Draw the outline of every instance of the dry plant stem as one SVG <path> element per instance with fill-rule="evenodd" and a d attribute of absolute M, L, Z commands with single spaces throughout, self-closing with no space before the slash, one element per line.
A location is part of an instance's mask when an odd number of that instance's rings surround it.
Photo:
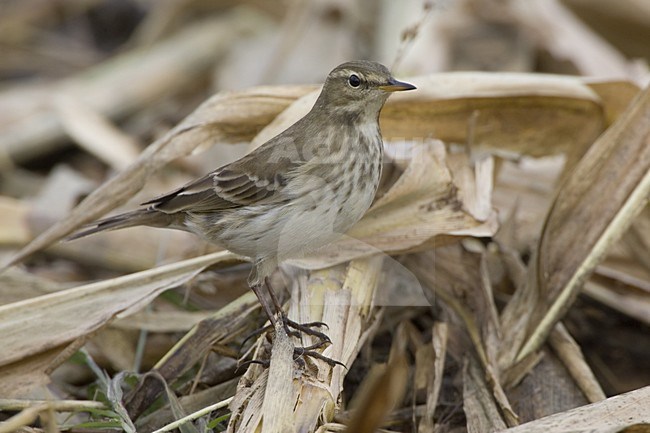
<path fill-rule="evenodd" d="M 54 400 L 50 401 L 46 400 L 35 400 L 13 399 L 0 399 L 0 411 L 11 411 L 22 410 L 38 406 L 47 405 L 55 411 L 64 412 L 75 412 L 92 410 L 97 409 L 107 409 L 107 406 L 102 402 L 82 400 Z"/>
<path fill-rule="evenodd" d="M 44 371 L 45 374 L 49 376 L 55 370 L 60 366 L 75 353 L 81 349 L 92 336 L 97 334 L 98 329 L 80 336 L 72 341 L 67 345 L 50 361 L 48 366 Z"/>
<path fill-rule="evenodd" d="M 227 399 L 206 407 L 198 411 L 192 413 L 159 429 L 154 431 L 153 433 L 161 433 L 170 431 L 180 427 L 181 426 L 186 423 L 192 421 L 210 413 L 211 412 L 228 406 L 232 402 L 233 398 L 232 397 Z"/>
<path fill-rule="evenodd" d="M 415 357 L 415 372 L 413 376 L 413 386 L 411 408 L 412 412 L 411 416 L 413 425 L 418 425 L 418 433 L 433 433 L 435 429 L 435 412 L 442 383 L 445 359 L 447 353 L 448 325 L 443 322 L 436 322 L 432 328 L 432 343 L 424 346 L 424 342 L 418 342 Z M 427 404 L 418 406 L 415 402 L 424 396 Z"/>
<path fill-rule="evenodd" d="M 590 275 L 606 253 L 607 248 L 611 246 L 622 235 L 634 218 L 642 209 L 647 196 L 650 191 L 650 170 L 640 184 L 612 221 L 610 227 L 594 246 L 589 255 L 575 272 L 540 323 L 536 327 L 519 354 L 517 355 L 516 362 L 520 361 L 541 346 L 552 327 L 561 317 L 572 302 L 576 293 L 582 286 L 586 278 Z"/>
<path fill-rule="evenodd" d="M 60 96 L 55 102 L 57 111 L 65 131 L 78 145 L 117 171 L 124 169 L 135 160 L 140 152 L 136 140 L 120 130 L 105 117 L 89 106 L 70 96 Z"/>
<path fill-rule="evenodd" d="M 182 396 L 177 399 L 181 407 L 188 413 L 193 413 L 213 404 L 231 397 L 235 391 L 237 378 L 233 378 L 214 386 L 198 391 L 193 394 Z M 177 420 L 182 417 L 175 414 L 180 411 L 172 409 L 171 404 L 169 404 L 140 417 L 135 423 L 138 431 L 151 432 Z"/>
<path fill-rule="evenodd" d="M 108 117 L 120 118 L 140 109 L 174 89 L 178 90 L 195 82 L 196 77 L 206 73 L 220 52 L 229 49 L 233 35 L 252 29 L 255 21 L 240 14 L 228 14 L 222 17 L 192 26 L 152 48 L 133 50 L 88 70 L 77 76 L 62 81 L 42 92 L 42 97 L 34 101 L 30 114 L 22 112 L 24 121 L 9 122 L 1 128 L 0 149 L 15 161 L 23 162 L 61 146 L 64 132 L 57 114 L 49 107 L 52 96 L 58 93 L 74 95 Z M 12 108 L 15 99 L 21 97 L 20 90 L 4 93 L 0 98 L 0 107 Z"/>
<path fill-rule="evenodd" d="M 391 70 L 395 70 L 398 69 L 400 64 L 408 52 L 409 49 L 419 34 L 421 29 L 427 21 L 431 14 L 434 8 L 432 2 L 425 0 L 423 3 L 423 12 L 417 22 L 402 32 L 401 37 L 401 42 L 399 46 L 393 62 L 391 66 Z"/>
<path fill-rule="evenodd" d="M 483 368 L 486 368 L 488 364 L 488 360 L 483 343 L 479 326 L 474 319 L 474 315 L 467 309 L 463 305 L 460 301 L 452 296 L 444 290 L 436 290 L 436 294 L 442 298 L 444 302 L 448 304 L 460 318 L 463 322 L 476 351 L 480 362 Z"/>
<path fill-rule="evenodd" d="M 567 310 L 588 276 L 598 264 L 608 249 L 625 231 L 632 223 L 635 217 L 646 205 L 650 190 L 650 87 L 646 87 L 628 109 L 595 143 L 578 165 L 560 190 L 546 220 L 533 265 L 531 269 L 535 274 L 534 288 L 540 295 L 539 315 L 533 318 L 528 339 L 516 357 L 517 362 L 541 347 L 553 327 Z"/>
<path fill-rule="evenodd" d="M 639 425 L 650 424 L 650 415 L 647 404 L 650 399 L 650 385 L 646 387 L 606 399 L 602 401 L 545 417 L 504 431 L 504 433 L 536 433 L 597 432 L 616 432 L 629 431 L 624 428 Z"/>
<path fill-rule="evenodd" d="M 262 405 L 262 411 L 265 415 L 262 420 L 262 433 L 275 433 L 295 431 L 293 418 L 291 414 L 294 408 L 298 396 L 293 384 L 294 362 L 294 347 L 281 322 L 275 322 L 275 336 L 272 349 L 267 382 Z"/>
<path fill-rule="evenodd" d="M 364 343 L 375 331 L 382 313 L 372 308 L 374 296 L 380 273 L 383 258 L 379 256 L 366 259 L 355 260 L 348 265 L 343 265 L 312 272 L 308 279 L 303 273 L 294 280 L 289 317 L 296 322 L 326 322 L 329 326 L 327 333 L 333 343 L 323 349 L 321 354 L 350 366 Z M 227 431 L 242 433 L 258 431 L 260 421 L 265 427 L 269 418 L 284 418 L 284 423 L 292 424 L 296 431 L 315 431 L 320 423 L 333 419 L 347 370 L 340 366 L 333 367 L 318 359 L 307 358 L 303 370 L 292 378 L 281 375 L 286 378 L 280 382 L 270 379 L 269 370 L 263 370 L 256 366 L 251 366 L 242 379 L 232 407 L 233 414 Z M 266 404 L 265 394 L 276 400 L 281 396 L 293 404 L 277 407 Z M 301 344 L 308 346 L 318 338 L 303 333 Z M 296 361 L 290 361 L 291 367 L 295 370 Z"/>
<path fill-rule="evenodd" d="M 251 322 L 250 314 L 260 307 L 253 292 L 248 292 L 197 324 L 189 331 L 154 365 L 153 369 L 163 377 L 166 382 L 171 383 L 203 358 L 204 354 L 215 344 L 224 344 L 238 336 Z M 150 406 L 164 389 L 160 380 L 152 380 L 147 383 L 143 380 L 138 389 L 127 397 L 127 409 L 132 418 L 136 418 Z"/>
<path fill-rule="evenodd" d="M 0 424 L 0 433 L 10 433 L 15 432 L 21 428 L 28 426 L 36 420 L 41 412 L 48 410 L 49 406 L 48 403 L 38 405 L 27 408 Z"/>
<path fill-rule="evenodd" d="M 332 422 L 328 422 L 320 426 L 316 431 L 316 433 L 324 433 L 339 432 L 343 432 L 347 431 L 347 425 Z"/>
<path fill-rule="evenodd" d="M 539 40 L 539 44 L 546 47 L 552 54 L 560 59 L 565 59 L 573 62 L 582 75 L 602 77 L 629 78 L 634 78 L 633 68 L 624 55 L 573 14 L 559 0 L 535 0 L 524 3 L 513 3 L 513 9 L 514 15 L 527 30 L 532 35 Z"/>
<path fill-rule="evenodd" d="M 433 368 L 434 370 L 433 380 L 428 387 L 428 394 L 426 404 L 426 410 L 427 414 L 425 419 L 430 420 L 430 427 L 433 428 L 435 419 L 434 415 L 438 400 L 443 378 L 445 359 L 447 353 L 448 325 L 442 321 L 434 325 L 432 332 L 432 340 L 435 356 Z"/>
<path fill-rule="evenodd" d="M 648 286 L 650 282 L 646 282 L 638 285 L 632 285 L 628 290 L 630 291 L 622 294 L 617 291 L 612 290 L 610 284 L 589 280 L 584 287 L 584 293 L 601 303 L 641 322 L 650 325 L 650 288 L 640 289 L 638 287 Z"/>
<path fill-rule="evenodd" d="M 126 330 L 146 330 L 150 332 L 161 333 L 186 332 L 202 320 L 209 318 L 214 313 L 208 310 L 198 311 L 185 311 L 181 310 L 165 311 L 153 311 L 142 311 L 116 321 L 111 325 L 116 328 Z"/>
<path fill-rule="evenodd" d="M 509 367 L 502 375 L 502 381 L 505 389 L 509 389 L 519 385 L 522 380 L 531 372 L 544 357 L 544 353 L 540 351 L 531 355 L 520 362 Z"/>
<path fill-rule="evenodd" d="M 570 0 L 561 2 L 580 18 L 586 20 L 591 28 L 596 29 L 601 36 L 611 41 L 621 51 L 633 58 L 645 57 L 649 52 L 647 42 L 650 35 L 650 11 L 649 4 L 644 0 L 629 0 L 613 3 L 608 0 Z M 635 31 L 626 31 L 631 29 Z"/>
<path fill-rule="evenodd" d="M 538 293 L 532 290 L 528 290 L 533 273 L 528 270 L 517 251 L 501 244 L 501 258 L 510 278 L 515 286 L 515 293 L 503 310 L 500 317 L 501 325 L 504 335 L 503 340 L 509 343 L 501 346 L 501 352 L 498 359 L 498 364 L 501 371 L 506 372 L 508 378 L 504 383 L 511 385 L 518 383 L 535 365 L 541 356 L 531 356 L 518 363 L 514 362 L 518 349 L 526 339 L 526 328 L 530 319 L 530 314 L 538 301 Z"/>
<path fill-rule="evenodd" d="M 190 395 L 194 394 L 198 385 L 205 368 L 205 366 L 208 360 L 209 354 L 209 352 L 206 352 L 203 357 L 200 364 L 198 371 L 196 372 L 195 377 L 190 388 L 188 395 Z"/>
<path fill-rule="evenodd" d="M 584 358 L 579 346 L 575 341 L 561 322 L 555 326 L 549 337 L 549 342 L 557 354 L 559 358 L 567 368 L 576 383 L 591 403 L 607 399 L 606 396 Z"/>
<path fill-rule="evenodd" d="M 346 266 L 338 267 L 312 273 L 306 286 L 307 290 L 302 289 L 298 296 L 292 296 L 292 314 L 297 310 L 300 321 L 324 321 L 330 325 L 328 333 L 333 343 L 323 351 L 323 355 L 339 361 L 348 366 L 352 365 L 366 339 L 376 331 L 382 313 L 373 309 L 375 295 L 384 259 L 381 255 L 368 258 L 352 261 Z M 303 382 L 298 393 L 302 400 L 294 414 L 297 428 L 303 431 L 313 431 L 322 420 L 332 420 L 343 388 L 343 382 L 349 370 L 340 366 L 332 367 L 319 362 L 316 378 Z M 343 274 L 338 273 L 342 268 Z"/>

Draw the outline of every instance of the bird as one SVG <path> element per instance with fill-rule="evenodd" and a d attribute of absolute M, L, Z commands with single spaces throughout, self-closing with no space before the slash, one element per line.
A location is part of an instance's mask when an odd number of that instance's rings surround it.
<path fill-rule="evenodd" d="M 275 315 L 296 329 L 322 337 L 322 334 L 288 320 L 269 283 L 269 277 L 283 261 L 301 256 L 329 244 L 355 224 L 370 207 L 380 183 L 383 155 L 383 142 L 379 125 L 379 113 L 392 92 L 417 89 L 414 85 L 396 80 L 387 67 L 377 62 L 358 60 L 341 64 L 330 72 L 312 109 L 293 125 L 246 155 L 168 193 L 142 203 L 142 208 L 94 222 L 69 238 L 76 239 L 103 231 L 143 225 L 147 226 L 177 229 L 193 233 L 232 252 L 251 258 L 252 266 L 248 281 L 272 324 L 276 323 Z M 273 305 L 265 299 L 263 287 L 267 289 Z"/>

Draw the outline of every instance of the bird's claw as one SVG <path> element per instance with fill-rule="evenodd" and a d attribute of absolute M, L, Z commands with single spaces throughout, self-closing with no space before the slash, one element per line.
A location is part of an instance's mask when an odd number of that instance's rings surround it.
<path fill-rule="evenodd" d="M 343 363 L 327 357 L 315 350 L 325 346 L 331 344 L 331 339 L 324 333 L 314 329 L 316 327 L 324 327 L 329 329 L 328 325 L 323 322 L 298 323 L 289 319 L 284 313 L 280 313 L 280 320 L 287 335 L 300 338 L 302 334 L 309 335 L 316 338 L 317 342 L 311 345 L 303 347 L 296 347 L 294 350 L 294 361 L 301 362 L 304 357 L 309 357 L 321 360 L 325 362 L 332 367 L 338 365 L 347 368 Z M 242 346 L 250 339 L 261 335 L 274 329 L 272 325 L 268 325 L 254 331 L 243 339 Z M 265 368 L 269 368 L 270 360 L 249 360 L 240 364 L 239 367 L 251 364 L 257 364 L 261 365 Z"/>
<path fill-rule="evenodd" d="M 301 333 L 315 337 L 321 342 L 325 344 L 331 344 L 331 339 L 325 333 L 312 329 L 315 327 L 325 327 L 329 329 L 328 325 L 323 322 L 312 322 L 300 324 L 289 319 L 285 314 L 282 314 L 280 319 L 288 335 L 300 338 Z"/>

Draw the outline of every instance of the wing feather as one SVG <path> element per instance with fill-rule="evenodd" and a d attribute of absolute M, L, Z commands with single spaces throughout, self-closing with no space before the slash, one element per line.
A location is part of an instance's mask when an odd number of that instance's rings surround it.
<path fill-rule="evenodd" d="M 218 169 L 176 190 L 148 201 L 143 204 L 166 213 L 171 213 L 187 211 L 198 212 L 209 212 L 225 210 L 256 204 L 262 204 L 285 201 L 286 197 L 283 191 L 285 186 L 297 167 L 302 165 L 305 161 L 291 161 L 286 158 L 273 162 L 273 147 L 269 143 L 239 160 Z"/>

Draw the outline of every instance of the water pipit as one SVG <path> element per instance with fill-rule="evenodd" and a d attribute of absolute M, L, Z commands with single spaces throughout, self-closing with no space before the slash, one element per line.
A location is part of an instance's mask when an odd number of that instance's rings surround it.
<path fill-rule="evenodd" d="M 191 232 L 238 254 L 251 257 L 253 264 L 248 283 L 259 299 L 271 323 L 276 323 L 273 309 L 262 293 L 262 287 L 266 286 L 275 310 L 285 325 L 319 337 L 324 341 L 328 338 L 316 330 L 288 321 L 267 279 L 283 260 L 300 257 L 331 242 L 344 233 L 364 215 L 374 198 L 381 176 L 383 144 L 378 121 L 379 113 L 391 92 L 416 89 L 413 85 L 395 80 L 385 66 L 371 61 L 354 61 L 340 65 L 331 71 L 315 104 L 308 114 L 284 131 L 247 155 L 173 191 L 144 203 L 145 208 L 103 219 L 72 237 L 76 238 L 102 231 L 141 225 L 178 229 Z"/>

